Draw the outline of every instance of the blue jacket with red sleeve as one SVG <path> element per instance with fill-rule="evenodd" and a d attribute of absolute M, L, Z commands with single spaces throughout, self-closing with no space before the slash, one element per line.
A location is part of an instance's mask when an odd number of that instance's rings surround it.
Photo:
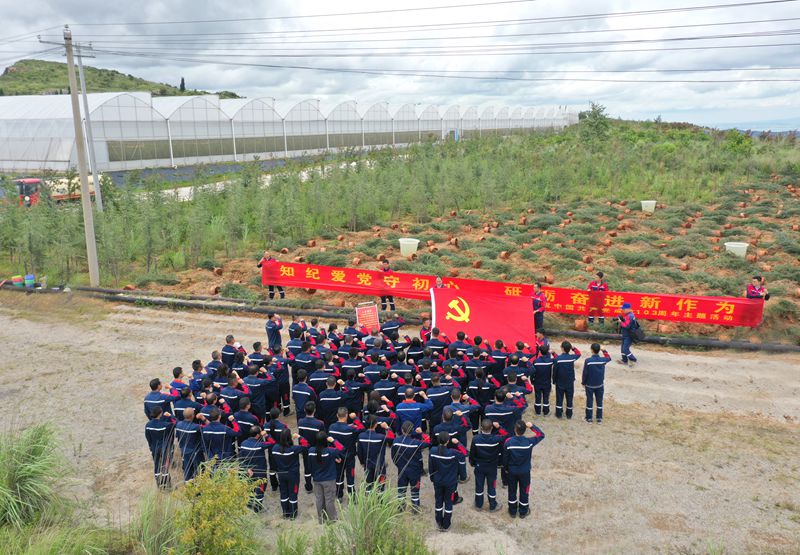
<path fill-rule="evenodd" d="M 322 449 L 318 456 L 318 451 L 316 447 L 311 447 L 308 452 L 308 460 L 310 464 L 311 473 L 314 481 L 318 482 L 335 481 L 337 477 L 336 466 L 336 459 L 344 457 L 344 451 L 343 447 L 340 443 L 335 441 L 332 446 Z"/>
<path fill-rule="evenodd" d="M 326 389 L 320 393 L 317 405 L 317 416 L 329 426 L 337 420 L 336 412 L 340 406 L 346 406 L 347 398 L 349 393 L 344 387 L 342 390 L 330 389 Z"/>
<path fill-rule="evenodd" d="M 150 411 L 157 406 L 162 407 L 162 413 L 171 412 L 171 404 L 179 399 L 179 394 L 177 390 L 172 390 L 169 395 L 158 391 L 152 391 L 145 396 L 144 401 L 144 411 L 146 416 L 150 419 Z"/>
<path fill-rule="evenodd" d="M 547 355 L 540 356 L 534 360 L 532 364 L 533 370 L 532 381 L 534 386 L 537 387 L 549 388 L 552 381 L 554 360 L 549 354 Z"/>
<path fill-rule="evenodd" d="M 239 453 L 238 457 L 241 468 L 245 470 L 252 470 L 255 477 L 266 477 L 268 469 L 267 460 L 269 447 L 275 443 L 271 438 L 265 439 L 250 437 L 243 441 L 239 447 Z"/>
<path fill-rule="evenodd" d="M 531 470 L 531 459 L 533 447 L 543 440 L 545 435 L 537 426 L 533 425 L 530 429 L 535 433 L 533 437 L 515 435 L 506 439 L 504 446 L 504 465 L 507 471 L 512 474 L 530 474 Z"/>
<path fill-rule="evenodd" d="M 366 430 L 361 433 L 358 439 L 357 448 L 358 459 L 365 468 L 384 470 L 385 466 L 385 452 L 386 446 L 391 444 L 395 437 L 394 433 L 391 429 L 387 429 L 384 434 L 375 430 Z"/>
<path fill-rule="evenodd" d="M 179 420 L 175 427 L 175 434 L 182 453 L 184 457 L 191 454 L 202 452 L 203 447 L 202 440 L 202 426 L 194 422 L 188 422 L 184 420 Z"/>
<path fill-rule="evenodd" d="M 220 393 L 220 397 L 223 398 L 230 407 L 232 412 L 238 411 L 239 403 L 239 399 L 249 395 L 249 389 L 246 385 L 242 385 L 242 390 L 234 387 L 227 386 L 221 389 Z"/>
<path fill-rule="evenodd" d="M 215 457 L 219 460 L 232 460 L 235 456 L 234 447 L 234 443 L 239 434 L 239 428 L 237 423 L 233 420 L 231 428 L 219 422 L 211 422 L 202 428 L 202 435 L 205 453 L 208 461 Z"/>
<path fill-rule="evenodd" d="M 360 433 L 364 431 L 364 425 L 356 418 L 353 423 L 335 422 L 331 424 L 328 430 L 329 435 L 343 445 L 346 457 L 350 458 L 355 457 L 358 438 Z"/>
<path fill-rule="evenodd" d="M 302 417 L 297 421 L 298 429 L 298 433 L 302 439 L 306 440 L 310 444 L 316 440 L 316 437 L 319 431 L 325 430 L 325 426 L 324 422 L 316 418 L 310 417 Z"/>
<path fill-rule="evenodd" d="M 520 396 L 513 399 L 504 401 L 503 403 L 494 403 L 485 407 L 484 411 L 485 417 L 499 424 L 501 428 L 508 434 L 512 434 L 516 421 L 520 419 L 526 407 L 524 400 Z"/>
<path fill-rule="evenodd" d="M 423 450 L 431 446 L 430 436 L 413 434 L 414 435 L 402 435 L 396 438 L 391 447 L 391 456 L 392 460 L 398 469 L 399 474 L 404 472 L 408 475 L 419 478 L 422 474 L 423 466 Z"/>
<path fill-rule="evenodd" d="M 575 379 L 575 374 L 574 363 L 581 357 L 581 353 L 577 348 L 573 348 L 572 353 L 563 353 L 556 358 L 553 370 L 553 383 L 562 389 L 569 389 L 573 387 Z"/>
<path fill-rule="evenodd" d="M 503 449 L 505 439 L 509 435 L 501 428 L 498 433 L 486 434 L 482 432 L 473 437 L 469 453 L 469 464 L 472 466 L 480 466 L 484 467 L 495 468 L 502 465 Z"/>
<path fill-rule="evenodd" d="M 599 388 L 604 386 L 604 376 L 606 364 L 611 361 L 611 357 L 607 352 L 603 352 L 604 356 L 596 355 L 589 356 L 584 362 L 581 385 L 590 388 Z"/>
<path fill-rule="evenodd" d="M 429 457 L 429 473 L 432 481 L 435 485 L 446 486 L 453 488 L 457 486 L 458 482 L 460 465 L 465 464 L 467 452 L 463 445 L 459 444 L 454 448 L 449 448 L 443 445 L 431 447 Z"/>
<path fill-rule="evenodd" d="M 174 437 L 175 422 L 174 418 L 161 416 L 160 418 L 149 420 L 145 426 L 145 435 L 152 457 L 162 456 L 167 453 L 172 446 Z"/>
<path fill-rule="evenodd" d="M 295 410 L 297 415 L 304 414 L 304 408 L 308 401 L 317 401 L 317 394 L 313 388 L 303 381 L 294 385 L 292 389 L 292 396 L 295 403 Z"/>
<path fill-rule="evenodd" d="M 308 442 L 301 438 L 299 445 L 295 445 L 284 447 L 277 444 L 270 445 L 270 468 L 279 476 L 286 476 L 295 477 L 299 482 L 300 464 L 300 458 L 303 454 L 308 452 Z"/>

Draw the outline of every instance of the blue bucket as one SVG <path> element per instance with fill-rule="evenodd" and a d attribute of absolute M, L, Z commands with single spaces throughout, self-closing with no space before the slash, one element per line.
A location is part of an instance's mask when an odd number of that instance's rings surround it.
<path fill-rule="evenodd" d="M 24 284 L 25 288 L 33 289 L 35 282 L 35 275 L 31 274 L 26 274 L 24 277 Z"/>

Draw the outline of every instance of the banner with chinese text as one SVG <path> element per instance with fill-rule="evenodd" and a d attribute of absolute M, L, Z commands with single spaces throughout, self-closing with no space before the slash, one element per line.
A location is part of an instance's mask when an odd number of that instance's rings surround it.
<path fill-rule="evenodd" d="M 730 297 L 709 297 L 610 291 L 606 292 L 546 287 L 547 311 L 580 315 L 615 316 L 623 302 L 631 303 L 635 314 L 642 319 L 676 321 L 733 326 L 755 327 L 761 323 L 763 312 L 763 301 Z M 352 268 L 344 268 L 272 261 L 262 265 L 262 284 L 338 291 L 348 293 L 375 296 L 389 295 L 398 297 L 425 300 L 430 298 L 429 290 L 435 286 L 435 276 Z M 458 278 L 443 278 L 445 288 L 488 295 L 532 298 L 533 285 Z"/>

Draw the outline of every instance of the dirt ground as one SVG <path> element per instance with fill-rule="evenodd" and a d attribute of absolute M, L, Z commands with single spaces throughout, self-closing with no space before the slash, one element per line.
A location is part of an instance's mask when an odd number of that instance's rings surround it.
<path fill-rule="evenodd" d="M 577 419 L 561 422 L 552 417 L 534 419 L 548 436 L 534 451 L 531 518 L 512 521 L 506 513 L 476 512 L 471 506 L 473 481 L 460 487 L 466 502 L 455 507 L 453 529 L 448 535 L 433 532 L 432 487 L 423 483 L 424 514 L 417 519 L 435 552 L 448 554 L 599 553 L 617 552 L 722 553 L 800 553 L 800 356 L 721 353 L 701 354 L 646 348 L 636 351 L 642 361 L 634 370 L 611 364 L 607 373 L 606 417 L 603 425 L 582 422 L 583 395 L 576 395 Z M 144 489 L 153 487 L 152 468 L 143 433 L 142 400 L 151 377 L 167 380 L 174 365 L 188 367 L 194 358 L 208 359 L 211 350 L 222 346 L 225 334 L 232 333 L 245 345 L 264 338 L 263 319 L 192 312 L 177 312 L 124 305 L 119 306 L 65 296 L 30 296 L 0 291 L 0 344 L 6 354 L 0 362 L 0 401 L 8 408 L 6 421 L 28 422 L 43 418 L 55 420 L 62 429 L 66 454 L 80 476 L 73 489 L 86 504 L 96 507 L 96 516 L 113 524 L 128 522 Z M 318 535 L 312 496 L 301 492 L 299 528 Z M 270 493 L 265 521 L 267 535 L 288 524 L 280 519 L 277 498 Z M 507 494 L 500 489 L 498 497 L 504 503 Z"/>

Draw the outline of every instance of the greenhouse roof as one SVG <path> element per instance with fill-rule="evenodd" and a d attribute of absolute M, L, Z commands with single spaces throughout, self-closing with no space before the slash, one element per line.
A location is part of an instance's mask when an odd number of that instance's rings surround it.
<path fill-rule="evenodd" d="M 62 95 L 0 96 L 0 119 L 10 120 L 23 119 L 33 120 L 38 119 L 67 119 L 72 117 L 70 95 Z M 115 93 L 94 93 L 87 95 L 90 113 L 106 102 L 122 95 L 131 95 L 150 103 L 150 93 L 136 93 L 119 92 Z"/>

